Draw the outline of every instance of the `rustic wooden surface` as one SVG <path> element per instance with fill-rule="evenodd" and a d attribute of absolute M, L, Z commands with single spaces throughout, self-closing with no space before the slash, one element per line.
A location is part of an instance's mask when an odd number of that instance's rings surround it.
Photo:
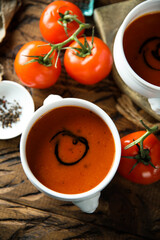
<path fill-rule="evenodd" d="M 86 214 L 70 203 L 52 199 L 39 192 L 28 180 L 23 171 L 20 160 L 19 149 L 19 143 L 20 137 L 9 140 L 0 140 L 0 240 L 13 239 L 83 239 L 132 240 L 156 240 L 160 239 L 160 182 L 147 186 L 143 186 L 131 183 L 121 177 L 117 173 L 112 181 L 107 188 L 103 190 L 100 200 L 100 204 L 95 213 L 91 214 Z M 141 117 L 150 125 L 159 123 L 138 107 L 132 103 L 130 99 L 120 91 L 115 82 L 112 75 L 95 85 L 91 86 L 85 86 L 78 84 L 70 78 L 62 67 L 62 72 L 59 81 L 50 89 L 43 90 L 27 89 L 32 95 L 35 102 L 36 108 L 42 105 L 43 100 L 51 93 L 60 95 L 64 97 L 77 97 L 89 100 L 98 105 L 108 113 L 115 123 L 121 136 L 134 131 L 142 129 L 138 121 Z M 4 72 L 3 79 L 7 79 L 18 82 L 19 81 L 14 71 L 14 59 L 17 52 L 24 43 L 33 40 L 43 40 L 38 27 L 40 14 L 48 3 L 52 2 L 48 0 L 38 0 L 36 1 L 24 0 L 21 7 L 15 15 L 9 26 L 6 36 L 0 46 L 0 62 L 4 67 Z M 94 7 L 99 7 L 118 2 L 120 0 L 97 0 Z M 93 23 L 92 16 L 86 20 Z M 61 57 L 63 60 L 63 53 Z"/>

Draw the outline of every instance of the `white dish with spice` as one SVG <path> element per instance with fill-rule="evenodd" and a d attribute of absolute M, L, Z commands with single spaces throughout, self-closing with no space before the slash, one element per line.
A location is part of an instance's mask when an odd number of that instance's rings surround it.
<path fill-rule="evenodd" d="M 34 112 L 35 108 L 33 100 L 30 94 L 25 87 L 15 82 L 6 80 L 4 80 L 0 82 L 0 139 L 10 139 L 19 136 L 22 132 L 25 127 L 25 126 Z"/>

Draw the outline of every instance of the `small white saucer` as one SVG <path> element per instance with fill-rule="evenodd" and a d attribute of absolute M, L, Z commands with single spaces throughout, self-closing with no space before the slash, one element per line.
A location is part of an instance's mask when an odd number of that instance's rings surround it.
<path fill-rule="evenodd" d="M 26 124 L 29 120 L 33 114 L 35 109 L 34 103 L 32 98 L 30 94 L 25 87 L 17 83 L 12 81 L 7 81 L 5 80 L 0 82 L 0 98 L 1 100 L 4 96 L 8 102 L 14 103 L 14 101 L 18 102 L 18 103 L 21 107 L 21 113 L 19 117 L 21 119 L 15 123 L 12 123 L 11 127 L 2 127 L 2 123 L 0 120 L 0 139 L 10 139 L 16 137 L 21 134 Z"/>

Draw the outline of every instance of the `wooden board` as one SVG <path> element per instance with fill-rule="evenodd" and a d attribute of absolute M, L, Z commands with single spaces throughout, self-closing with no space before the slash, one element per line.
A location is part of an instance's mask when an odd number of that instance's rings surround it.
<path fill-rule="evenodd" d="M 37 190 L 29 181 L 23 171 L 20 159 L 19 147 L 20 137 L 8 140 L 0 140 L 0 240 L 18 239 L 21 240 L 27 239 L 50 240 L 75 239 L 100 240 L 104 239 L 109 240 L 124 240 L 128 239 L 141 240 L 160 240 L 160 182 L 147 186 L 143 186 L 131 183 L 116 174 L 112 182 L 102 192 L 99 206 L 94 214 L 86 214 L 80 211 L 77 207 L 70 203 L 56 200 L 44 195 Z M 36 108 L 40 107 L 47 96 L 52 93 L 61 95 L 63 97 L 74 97 L 86 99 L 98 105 L 108 113 L 115 123 L 121 136 L 134 131 L 142 129 L 139 119 L 142 118 L 148 125 L 159 124 L 143 111 L 135 106 L 126 95 L 123 95 L 115 83 L 111 75 L 98 84 L 90 86 L 85 86 L 77 83 L 68 76 L 63 66 L 63 54 L 61 55 L 62 65 L 62 73 L 57 83 L 49 89 L 42 90 L 27 88 L 32 95 L 35 102 Z M 28 0 L 24 0 L 21 7 L 13 19 L 8 29 L 6 37 L 0 45 L 0 62 L 4 68 L 4 72 L 3 79 L 8 79 L 16 82 L 20 82 L 14 71 L 14 59 L 18 51 L 23 44 L 29 41 L 36 40 L 43 40 L 38 27 L 39 22 L 39 18 L 43 10 L 50 2 L 49 0 L 40 0 L 34 1 Z M 97 7 L 110 4 L 114 0 L 98 0 L 94 2 Z M 93 24 L 93 19 L 90 17 L 89 21 Z"/>
<path fill-rule="evenodd" d="M 110 47 L 112 49 L 114 38 L 119 27 L 124 19 L 131 9 L 142 1 L 138 0 L 131 0 L 123 2 L 109 5 L 110 6 L 105 6 L 95 9 L 94 14 L 94 19 L 97 27 L 104 42 L 106 42 Z M 112 71 L 113 77 L 117 84 L 120 89 L 127 95 L 131 98 L 133 102 L 143 109 L 149 114 L 156 119 L 160 121 L 160 115 L 156 114 L 151 108 L 149 103 L 148 102 L 147 98 L 134 91 L 129 87 L 125 84 L 119 75 L 114 64 Z"/>

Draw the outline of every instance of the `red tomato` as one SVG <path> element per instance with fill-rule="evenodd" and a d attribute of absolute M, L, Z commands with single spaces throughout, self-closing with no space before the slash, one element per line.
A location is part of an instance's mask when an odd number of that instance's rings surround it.
<path fill-rule="evenodd" d="M 124 156 L 136 156 L 139 152 L 139 148 L 135 145 L 125 150 L 125 146 L 129 144 L 143 135 L 146 131 L 139 131 L 130 134 L 122 138 L 121 137 L 122 152 L 122 156 L 118 170 L 118 171 L 122 176 L 131 181 L 136 183 L 143 184 L 150 184 L 159 180 L 160 178 L 160 141 L 156 138 L 154 134 L 150 134 L 143 142 L 143 148 L 145 149 L 149 149 L 149 154 L 151 158 L 151 161 L 155 168 L 149 164 L 147 165 L 141 162 L 138 163 L 132 171 L 131 170 L 136 163 L 138 161 L 134 159 L 124 158 Z"/>
<path fill-rule="evenodd" d="M 94 41 L 92 51 L 91 49 L 91 54 L 86 56 L 87 57 L 81 57 L 77 56 L 75 50 L 71 49 L 67 49 L 65 52 L 64 57 L 64 65 L 67 72 L 71 77 L 80 83 L 88 85 L 97 83 L 98 82 L 105 78 L 110 72 L 112 67 L 113 59 L 110 50 L 106 44 L 100 39 L 96 37 L 94 37 Z M 71 43 L 69 47 L 74 48 L 80 48 L 79 44 L 75 41 Z M 92 37 L 86 37 L 87 40 L 90 46 L 91 46 L 92 41 Z M 79 41 L 84 44 L 84 37 L 80 38 L 79 37 Z"/>
<path fill-rule="evenodd" d="M 19 51 L 16 56 L 14 64 L 15 70 L 17 75 L 24 85 L 34 88 L 38 88 L 42 89 L 43 88 L 47 88 L 51 86 L 57 81 L 61 71 L 61 64 L 60 59 L 58 59 L 57 66 L 56 68 L 55 65 L 55 61 L 57 57 L 57 53 L 54 51 L 51 56 L 53 56 L 52 61 L 51 59 L 52 66 L 47 67 L 37 62 L 34 62 L 26 64 L 28 62 L 33 59 L 35 58 L 33 57 L 28 57 L 31 56 L 43 56 L 49 52 L 51 48 L 49 45 L 43 45 L 46 44 L 47 43 L 40 41 L 33 41 L 25 44 Z"/>
<path fill-rule="evenodd" d="M 67 11 L 71 11 L 71 15 L 76 15 L 79 20 L 84 23 L 85 21 L 83 14 L 79 8 L 74 4 L 70 2 L 64 1 L 54 1 L 47 6 L 43 12 L 40 18 L 40 22 L 39 24 L 41 33 L 45 40 L 46 40 L 51 43 L 59 43 L 64 41 L 70 36 L 78 29 L 79 25 L 79 24 L 74 21 L 70 22 L 67 23 L 67 29 L 68 37 L 64 29 L 64 27 L 59 24 L 58 21 L 60 18 L 59 12 L 63 14 Z M 81 34 L 81 36 L 84 31 L 84 29 L 80 34 Z"/>

